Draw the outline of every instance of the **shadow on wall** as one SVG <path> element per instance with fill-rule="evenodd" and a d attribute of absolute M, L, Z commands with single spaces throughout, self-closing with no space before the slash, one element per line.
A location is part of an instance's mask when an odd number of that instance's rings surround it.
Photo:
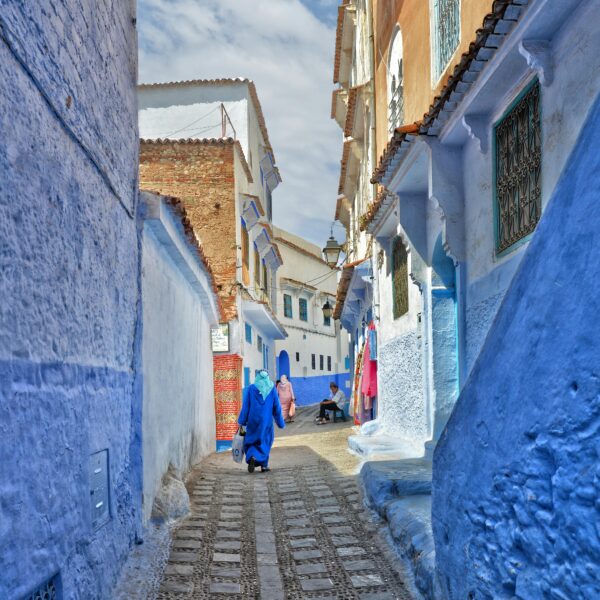
<path fill-rule="evenodd" d="M 511 286 L 506 295 L 482 351 L 434 454 L 433 520 L 438 572 L 448 598 L 587 598 L 600 597 L 600 538 L 598 530 L 600 399 L 600 301 L 598 291 L 600 276 L 600 154 L 596 151 L 600 130 L 600 101 L 596 103 Z"/>

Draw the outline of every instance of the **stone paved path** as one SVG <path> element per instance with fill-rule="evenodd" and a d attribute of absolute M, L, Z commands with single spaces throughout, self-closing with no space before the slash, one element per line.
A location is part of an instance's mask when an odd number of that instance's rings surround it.
<path fill-rule="evenodd" d="M 271 460 L 272 472 L 248 474 L 246 470 L 232 462 L 229 454 L 213 455 L 196 469 L 189 484 L 193 512 L 174 532 L 171 554 L 158 596 L 162 599 L 187 598 L 258 598 L 265 600 L 307 598 L 374 599 L 409 599 L 397 562 L 363 508 L 355 476 L 358 461 L 346 451 L 346 437 L 350 431 L 349 424 L 337 424 L 318 428 L 311 423 L 314 409 L 299 412 L 297 420 L 277 441 Z"/>

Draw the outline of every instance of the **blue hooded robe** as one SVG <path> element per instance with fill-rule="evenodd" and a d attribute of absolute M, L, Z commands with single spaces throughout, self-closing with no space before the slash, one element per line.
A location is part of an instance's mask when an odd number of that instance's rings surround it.
<path fill-rule="evenodd" d="M 257 466 L 267 467 L 271 448 L 274 440 L 274 418 L 279 428 L 283 429 L 285 425 L 279 398 L 275 386 L 271 388 L 264 398 L 257 386 L 253 384 L 243 389 L 243 405 L 237 422 L 246 428 L 246 433 L 244 439 L 244 450 L 247 463 L 253 457 Z"/>

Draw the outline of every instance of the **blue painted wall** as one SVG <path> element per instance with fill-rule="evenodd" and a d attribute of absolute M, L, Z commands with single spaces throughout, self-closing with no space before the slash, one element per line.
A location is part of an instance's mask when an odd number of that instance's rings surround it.
<path fill-rule="evenodd" d="M 600 294 L 600 154 L 597 149 L 600 132 L 600 103 L 598 99 L 495 319 L 482 350 L 434 454 L 433 521 L 438 573 L 448 599 L 520 598 L 524 600 L 600 598 L 600 531 L 598 527 L 600 488 Z"/>
<path fill-rule="evenodd" d="M 317 403 L 330 396 L 329 384 L 334 381 L 349 399 L 350 397 L 350 390 L 346 385 L 351 376 L 347 373 L 336 374 L 332 373 L 331 374 L 308 377 L 290 377 L 296 397 L 298 406 L 304 406 Z"/>
<path fill-rule="evenodd" d="M 44 0 L 26 3 L 8 0 L 0 12 L 0 184 L 0 525 L 0 599 L 19 599 L 54 574 L 59 572 L 65 598 L 110 598 L 113 584 L 135 538 L 139 512 L 139 429 L 132 415 L 139 416 L 139 385 L 135 379 L 138 302 L 138 245 L 135 219 L 138 147 L 135 103 L 136 53 L 133 2 L 101 3 L 84 0 L 61 3 Z M 91 525 L 89 455 L 104 448 L 109 450 L 111 520 L 96 531 Z"/>

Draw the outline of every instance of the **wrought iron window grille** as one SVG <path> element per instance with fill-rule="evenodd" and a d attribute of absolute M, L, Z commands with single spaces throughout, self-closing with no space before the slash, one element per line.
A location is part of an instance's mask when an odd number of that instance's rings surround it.
<path fill-rule="evenodd" d="M 494 128 L 494 137 L 496 252 L 501 253 L 533 232 L 541 216 L 541 152 L 540 83 L 535 79 L 520 95 Z"/>
<path fill-rule="evenodd" d="M 388 111 L 389 133 L 393 134 L 396 128 L 402 126 L 404 119 L 404 105 L 403 82 L 403 64 L 401 59 L 398 65 L 398 75 L 394 74 L 392 77 L 391 90 L 391 99 L 388 106 Z"/>
<path fill-rule="evenodd" d="M 432 16 L 433 32 L 432 38 L 433 48 L 433 65 L 434 81 L 438 81 L 456 50 L 459 44 L 460 38 L 460 0 L 432 0 L 432 4 L 433 12 Z"/>
<path fill-rule="evenodd" d="M 398 237 L 393 241 L 392 256 L 392 274 L 393 296 L 393 318 L 397 319 L 408 312 L 409 308 L 408 271 L 408 255 L 402 239 Z"/>

